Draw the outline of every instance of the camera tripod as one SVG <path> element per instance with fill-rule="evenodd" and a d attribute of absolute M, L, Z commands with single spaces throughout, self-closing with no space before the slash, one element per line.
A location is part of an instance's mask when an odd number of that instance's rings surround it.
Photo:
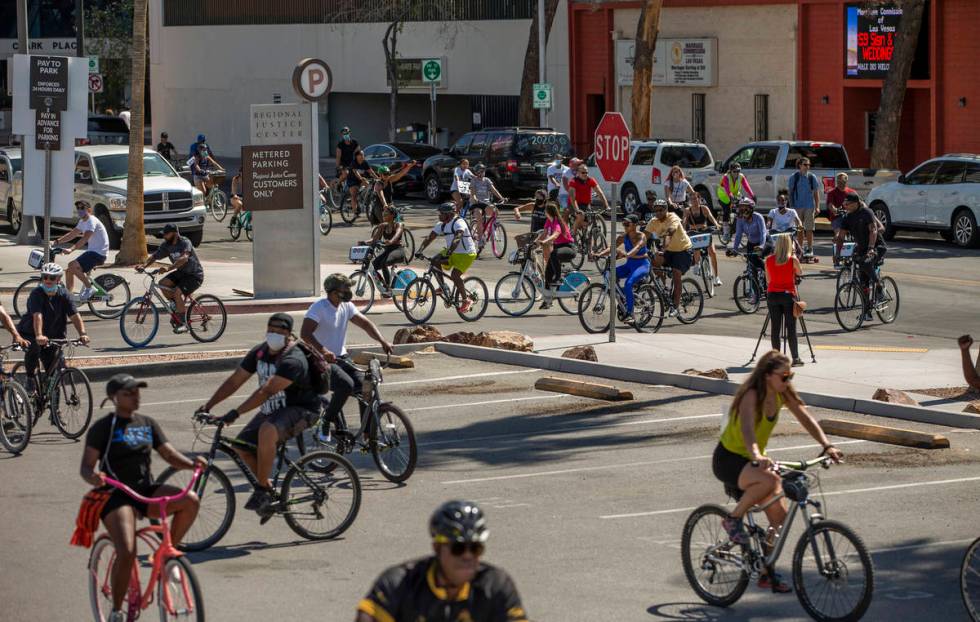
<path fill-rule="evenodd" d="M 749 362 L 745 365 L 748 366 L 755 361 L 757 353 L 763 338 L 771 321 L 771 314 L 767 307 L 767 314 L 759 334 L 756 345 Z M 799 325 L 802 331 L 802 334 L 805 339 L 810 352 L 812 363 L 817 363 L 812 344 L 810 340 L 805 319 L 802 315 L 798 318 Z M 788 328 L 784 320 L 781 343 L 781 351 L 785 354 L 787 350 L 788 342 Z"/>

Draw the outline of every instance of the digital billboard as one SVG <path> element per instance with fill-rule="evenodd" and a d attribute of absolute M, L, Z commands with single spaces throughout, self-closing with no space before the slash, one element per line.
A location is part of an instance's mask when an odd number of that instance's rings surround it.
<path fill-rule="evenodd" d="M 845 5 L 845 77 L 855 79 L 883 79 L 888 72 L 895 49 L 895 43 L 902 17 L 902 9 L 892 4 L 862 4 Z M 911 75 L 911 79 L 927 79 L 929 74 L 928 63 L 928 5 L 924 14 L 922 27 L 917 44 Z"/>

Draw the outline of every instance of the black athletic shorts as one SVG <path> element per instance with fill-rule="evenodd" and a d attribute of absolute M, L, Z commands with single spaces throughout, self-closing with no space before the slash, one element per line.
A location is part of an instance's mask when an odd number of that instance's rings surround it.
<path fill-rule="evenodd" d="M 751 463 L 749 459 L 728 450 L 719 442 L 715 449 L 712 460 L 712 467 L 715 477 L 723 483 L 727 494 L 738 501 L 744 492 L 739 489 L 738 482 L 739 477 L 745 465 Z"/>
<path fill-rule="evenodd" d="M 184 295 L 190 295 L 202 285 L 203 279 L 191 274 L 183 273 L 179 271 L 172 271 L 164 275 L 163 280 L 168 280 L 174 284 Z"/>
<path fill-rule="evenodd" d="M 100 518 L 103 519 L 111 512 L 123 506 L 129 506 L 133 507 L 137 514 L 137 518 L 145 518 L 147 515 L 147 504 L 141 502 L 136 500 L 121 490 L 115 488 L 100 512 Z M 146 486 L 132 486 L 133 490 L 142 495 L 148 497 L 153 497 L 159 485 L 148 485 Z"/>

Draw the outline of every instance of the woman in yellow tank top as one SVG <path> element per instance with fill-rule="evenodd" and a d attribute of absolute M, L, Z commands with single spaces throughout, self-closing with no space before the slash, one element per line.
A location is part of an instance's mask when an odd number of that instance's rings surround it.
<path fill-rule="evenodd" d="M 837 462 L 841 461 L 842 453 L 831 445 L 820 427 L 810 414 L 792 385 L 791 359 L 778 351 L 772 350 L 762 356 L 752 373 L 737 390 L 719 441 L 714 453 L 712 466 L 715 476 L 725 484 L 725 490 L 739 502 L 723 524 L 731 539 L 740 544 L 748 541 L 741 519 L 752 506 L 763 504 L 780 492 L 781 479 L 773 469 L 773 461 L 765 454 L 766 447 L 784 405 L 793 413 L 799 422 L 823 448 L 823 452 Z M 772 530 L 778 530 L 786 516 L 786 507 L 781 502 L 770 505 L 766 512 Z M 768 589 L 772 586 L 769 577 L 764 575 L 759 580 L 759 586 Z M 780 581 L 777 575 L 777 591 L 790 592 L 790 587 Z"/>

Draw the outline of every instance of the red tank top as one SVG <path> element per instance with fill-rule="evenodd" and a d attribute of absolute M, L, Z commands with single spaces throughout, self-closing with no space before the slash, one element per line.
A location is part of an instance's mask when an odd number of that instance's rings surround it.
<path fill-rule="evenodd" d="M 792 258 L 781 265 L 776 263 L 775 255 L 771 255 L 766 258 L 766 269 L 768 281 L 768 292 L 784 292 L 796 295 L 795 277 Z"/>

